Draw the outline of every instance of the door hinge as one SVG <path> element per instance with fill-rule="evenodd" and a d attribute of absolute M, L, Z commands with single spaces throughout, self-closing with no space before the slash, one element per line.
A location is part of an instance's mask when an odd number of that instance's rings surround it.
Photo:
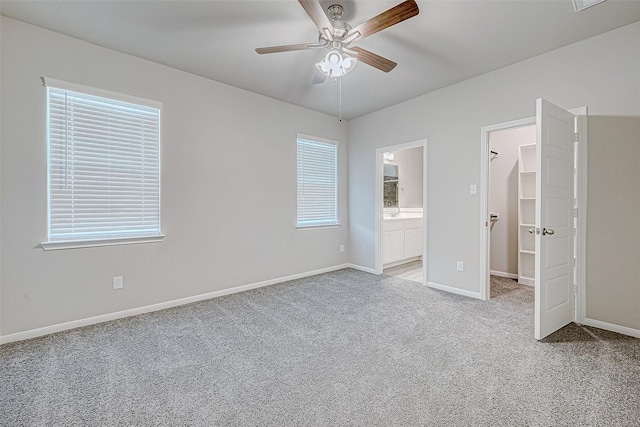
<path fill-rule="evenodd" d="M 577 218 L 578 216 L 578 208 L 574 208 L 574 217 Z"/>
<path fill-rule="evenodd" d="M 574 142 L 579 142 L 579 132 L 574 132 Z"/>

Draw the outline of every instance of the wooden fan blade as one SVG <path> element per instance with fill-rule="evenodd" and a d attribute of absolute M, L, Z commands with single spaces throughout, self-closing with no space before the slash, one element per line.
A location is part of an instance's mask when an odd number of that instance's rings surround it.
<path fill-rule="evenodd" d="M 320 4 L 317 0 L 298 0 L 301 5 L 312 20 L 320 32 L 326 35 L 332 42 L 333 38 L 332 35 L 333 27 L 331 22 Z M 325 28 L 330 31 L 324 31 Z"/>
<path fill-rule="evenodd" d="M 254 50 L 259 54 L 266 54 L 282 52 L 293 51 L 304 50 L 308 48 L 309 44 L 305 43 L 306 44 L 296 44 L 288 45 L 276 46 L 257 48 Z"/>
<path fill-rule="evenodd" d="M 355 40 L 364 38 L 419 14 L 419 9 L 415 1 L 416 0 L 407 0 L 394 7 L 372 18 L 349 31 L 348 36 L 357 32 L 361 35 Z"/>
<path fill-rule="evenodd" d="M 357 47 L 350 48 L 358 53 L 357 57 L 358 61 L 360 61 L 380 70 L 387 73 L 394 69 L 397 65 L 397 63 L 364 49 Z"/>

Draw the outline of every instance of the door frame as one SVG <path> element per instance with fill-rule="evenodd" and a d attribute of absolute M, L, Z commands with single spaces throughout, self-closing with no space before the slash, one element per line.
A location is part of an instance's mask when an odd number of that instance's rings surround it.
<path fill-rule="evenodd" d="M 422 223 L 423 231 L 422 235 L 423 241 L 422 257 L 423 275 L 423 285 L 426 286 L 427 282 L 427 215 L 428 217 L 427 207 L 427 139 L 423 139 L 415 141 L 391 146 L 383 147 L 376 149 L 375 162 L 375 266 L 375 274 L 383 274 L 382 251 L 381 245 L 382 241 L 383 198 L 383 166 L 384 162 L 383 155 L 386 152 L 402 150 L 423 147 L 423 168 L 422 172 L 423 188 L 423 214 Z"/>
<path fill-rule="evenodd" d="M 576 266 L 575 270 L 576 294 L 575 321 L 582 324 L 586 316 L 586 291 L 585 287 L 586 267 L 586 235 L 587 175 L 587 106 L 569 110 L 577 117 L 577 130 L 580 140 L 576 147 L 576 204 L 578 211 L 576 226 Z M 483 300 L 488 300 L 490 296 L 490 282 L 489 263 L 490 259 L 489 216 L 489 191 L 490 157 L 489 134 L 495 131 L 516 128 L 536 124 L 536 116 L 486 126 L 481 128 L 481 170 L 479 196 L 480 194 L 480 233 L 480 295 Z"/>
<path fill-rule="evenodd" d="M 483 300 L 490 300 L 490 240 L 489 236 L 490 232 L 489 202 L 490 190 L 489 186 L 490 182 L 490 155 L 489 134 L 492 132 L 523 127 L 536 124 L 536 116 L 526 118 L 483 127 L 481 129 L 481 176 L 479 193 L 481 204 L 481 234 L 480 239 L 481 247 L 480 254 L 481 258 L 480 267 L 480 295 Z"/>

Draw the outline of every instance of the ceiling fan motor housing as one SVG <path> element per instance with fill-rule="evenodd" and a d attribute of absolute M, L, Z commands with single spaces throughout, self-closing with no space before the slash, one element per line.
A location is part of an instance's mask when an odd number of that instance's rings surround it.
<path fill-rule="evenodd" d="M 327 15 L 331 21 L 332 26 L 329 30 L 334 41 L 340 41 L 346 37 L 348 33 L 353 27 L 347 23 L 341 20 L 343 13 L 343 7 L 338 4 L 333 4 L 327 8 Z M 320 38 L 319 36 L 321 42 L 330 42 L 329 38 L 322 32 L 320 32 Z"/>
<path fill-rule="evenodd" d="M 343 13 L 343 8 L 341 5 L 337 4 L 333 4 L 327 8 L 327 13 L 329 18 L 333 21 L 339 20 L 342 17 Z"/>

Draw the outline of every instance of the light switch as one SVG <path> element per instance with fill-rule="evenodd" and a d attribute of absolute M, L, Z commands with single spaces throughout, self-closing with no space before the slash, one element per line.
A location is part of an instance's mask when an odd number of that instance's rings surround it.
<path fill-rule="evenodd" d="M 469 194 L 472 195 L 476 195 L 477 193 L 477 185 L 472 184 L 469 188 Z"/>

